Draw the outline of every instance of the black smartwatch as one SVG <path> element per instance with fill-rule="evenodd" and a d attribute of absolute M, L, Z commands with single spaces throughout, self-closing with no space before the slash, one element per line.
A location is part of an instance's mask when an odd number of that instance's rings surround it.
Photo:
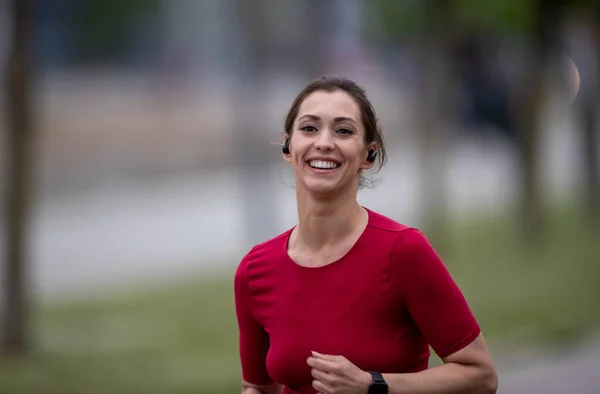
<path fill-rule="evenodd" d="M 386 382 L 381 373 L 369 371 L 368 372 L 372 377 L 372 382 L 368 390 L 367 394 L 388 394 L 388 386 Z"/>

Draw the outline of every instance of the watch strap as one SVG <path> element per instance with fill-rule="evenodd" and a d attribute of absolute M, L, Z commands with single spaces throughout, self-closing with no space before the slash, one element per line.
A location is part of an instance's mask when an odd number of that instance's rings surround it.
<path fill-rule="evenodd" d="M 388 387 L 387 383 L 380 372 L 368 371 L 372 378 L 372 382 L 368 390 L 368 394 L 388 394 Z"/>

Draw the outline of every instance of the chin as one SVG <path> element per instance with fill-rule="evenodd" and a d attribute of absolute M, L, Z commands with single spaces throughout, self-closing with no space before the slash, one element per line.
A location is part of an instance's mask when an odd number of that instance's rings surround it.
<path fill-rule="evenodd" d="M 320 197 L 331 197 L 342 193 L 344 189 L 346 189 L 348 185 L 343 185 L 341 182 L 332 180 L 320 180 L 310 179 L 305 182 L 304 186 L 307 192 L 313 195 Z"/>

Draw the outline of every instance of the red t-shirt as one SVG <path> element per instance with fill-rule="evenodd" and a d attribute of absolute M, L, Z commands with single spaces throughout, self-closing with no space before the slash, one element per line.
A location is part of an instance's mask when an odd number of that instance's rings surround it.
<path fill-rule="evenodd" d="M 254 384 L 265 384 L 275 381 L 285 386 L 285 393 L 317 393 L 311 386 L 312 378 L 306 361 L 313 350 L 324 354 L 341 355 L 362 369 L 387 373 L 402 373 L 419 371 L 428 368 L 429 346 L 442 358 L 462 349 L 478 336 L 480 328 L 462 294 L 443 263 L 423 234 L 417 230 L 398 223 L 369 209 L 369 220 L 366 229 L 348 253 L 338 260 L 325 266 L 313 268 L 298 265 L 287 255 L 287 243 L 292 229 L 264 243 L 257 245 L 242 259 L 235 276 L 235 300 L 239 331 L 239 343 L 243 380 Z"/>

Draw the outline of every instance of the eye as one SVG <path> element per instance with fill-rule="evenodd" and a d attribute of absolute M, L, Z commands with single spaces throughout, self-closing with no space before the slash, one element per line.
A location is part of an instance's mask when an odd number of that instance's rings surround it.
<path fill-rule="evenodd" d="M 338 133 L 343 134 L 353 134 L 353 131 L 351 129 L 347 128 L 341 128 L 335 131 Z"/>
<path fill-rule="evenodd" d="M 310 125 L 306 125 L 301 127 L 300 126 L 300 130 L 308 132 L 312 132 L 316 131 L 316 128 L 314 126 Z"/>

